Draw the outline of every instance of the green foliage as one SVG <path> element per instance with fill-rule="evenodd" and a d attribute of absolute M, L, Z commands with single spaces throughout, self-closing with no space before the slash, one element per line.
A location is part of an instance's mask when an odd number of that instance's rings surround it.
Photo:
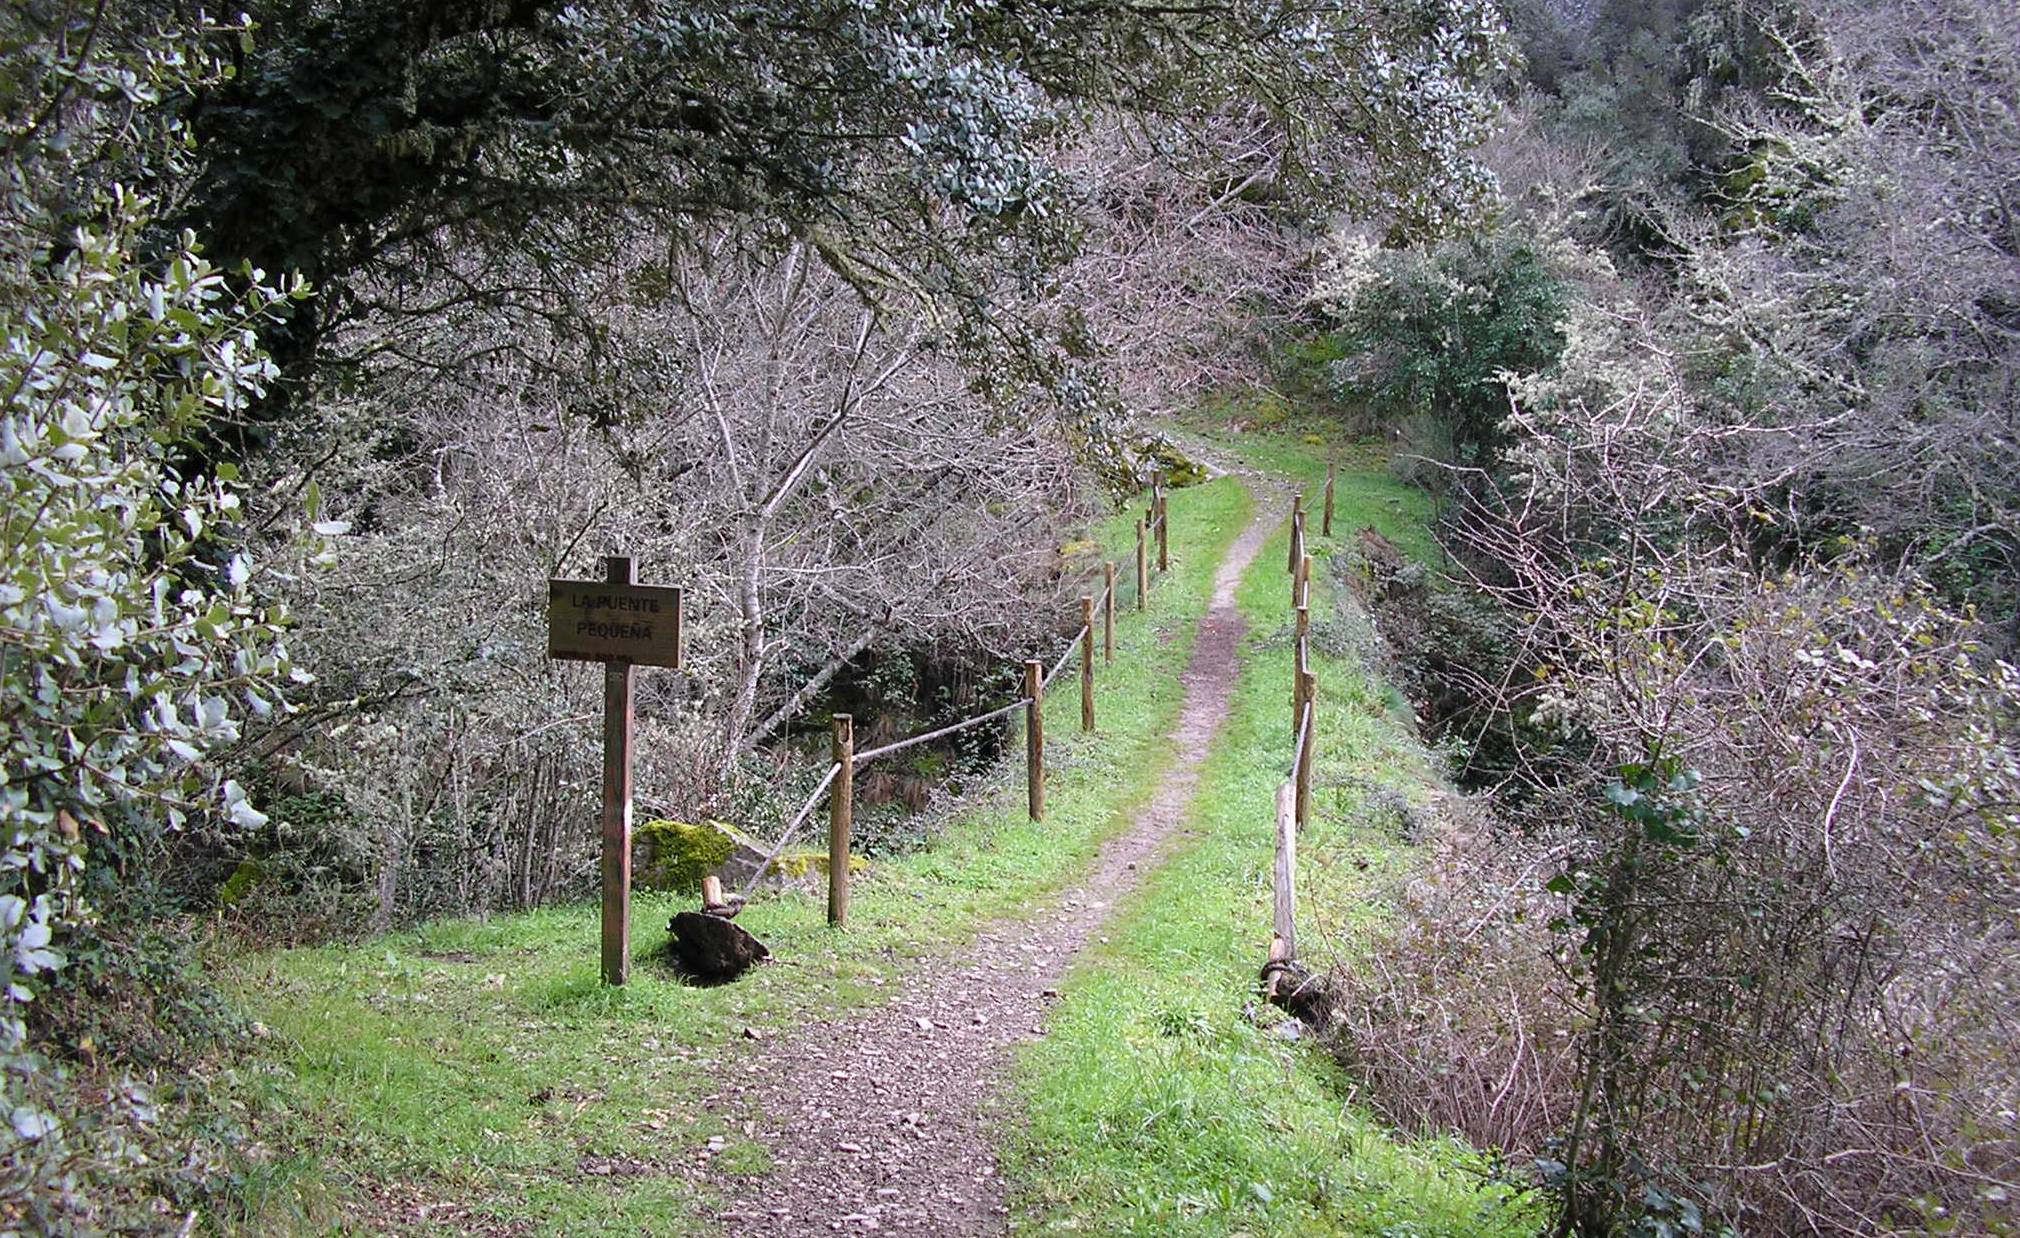
<path fill-rule="evenodd" d="M 1324 212 L 1346 199 L 1389 209 L 1424 229 L 1476 208 L 1489 185 L 1468 154 L 1494 111 L 1486 83 L 1502 66 L 1506 43 L 1497 10 L 1483 0 L 1429 0 L 1403 7 L 1359 2 L 1321 11 L 1276 0 L 1240 10 L 1143 11 L 1129 5 L 919 5 L 907 0 L 765 0 L 761 3 L 615 2 L 418 5 L 402 0 L 310 5 L 264 0 L 249 7 L 262 35 L 233 81 L 189 106 L 209 166 L 194 190 L 189 218 L 228 253 L 344 288 L 376 275 L 450 269 L 472 246 L 514 254 L 523 266 L 475 294 L 508 305 L 528 296 L 524 268 L 542 285 L 531 299 L 553 314 L 552 289 L 638 223 L 665 231 L 677 246 L 731 222 L 772 239 L 798 236 L 863 292 L 933 300 L 954 325 L 945 341 L 980 359 L 975 381 L 1008 394 L 1032 376 L 1060 381 L 1093 351 L 1074 312 L 1035 322 L 1028 297 L 1078 244 L 1079 196 L 1056 139 L 1098 115 L 1132 111 L 1164 118 L 1175 141 L 1232 106 L 1273 114 L 1278 172 L 1269 185 L 1276 197 Z M 323 327 L 355 308 L 341 298 L 296 321 L 304 360 Z M 595 322 L 574 322 L 566 334 L 593 341 Z"/>
<path fill-rule="evenodd" d="M 1339 355 L 1328 367 L 1338 397 L 1365 405 L 1379 422 L 1398 429 L 1416 422 L 1415 438 L 1437 444 L 1427 455 L 1462 466 L 1492 467 L 1506 439 L 1500 426 L 1511 406 L 1505 376 L 1547 371 L 1554 366 L 1564 344 L 1565 293 L 1537 250 L 1503 232 L 1441 243 L 1429 249 L 1388 250 L 1351 242 L 1338 252 L 1312 299 L 1332 323 L 1330 350 Z"/>
<path fill-rule="evenodd" d="M 1673 1234 L 1687 1217 L 1692 1231 L 1702 1228 L 1698 1204 L 1666 1187 L 1643 1160 L 1629 1106 L 1638 1090 L 1632 1080 L 1652 1017 L 1651 957 L 1662 951 L 1649 937 L 1662 929 L 1650 907 L 1664 891 L 1679 888 L 1678 867 L 1704 861 L 1705 819 L 1694 794 L 1702 777 L 1675 757 L 1656 754 L 1646 761 L 1623 765 L 1603 791 L 1604 809 L 1620 826 L 1597 854 L 1586 854 L 1548 881 L 1545 889 L 1566 899 L 1567 913 L 1549 926 L 1573 941 L 1569 957 L 1573 989 L 1593 1020 L 1585 1038 L 1587 1088 L 1556 1154 L 1539 1165 L 1545 1184 L 1559 1200 L 1559 1233 L 1613 1234 L 1633 1224 L 1638 1232 Z"/>
<path fill-rule="evenodd" d="M 0 746 L 0 837 L 0 944 L 9 958 L 0 1007 L 1 1116 L 8 1172 L 0 1183 L 0 1216 L 29 1216 L 53 1228 L 107 1223 L 89 1199 L 101 1175 L 128 1172 L 148 1162 L 145 1141 L 124 1144 L 120 1131 L 152 1120 L 154 1104 L 138 1082 L 118 1084 L 102 1105 L 74 1095 L 26 1023 L 30 1003 L 69 959 L 102 981 L 121 960 L 102 951 L 96 917 L 130 910 L 135 898 L 123 885 L 152 861 L 166 832 L 202 827 L 244 828 L 264 822 L 238 783 L 223 779 L 205 757 L 240 737 L 243 720 L 283 712 L 290 668 L 277 616 L 252 594 L 253 564 L 233 543 L 240 505 L 232 470 L 194 471 L 182 448 L 208 426 L 241 413 L 274 372 L 254 332 L 288 298 L 253 277 L 233 282 L 199 255 L 195 238 L 157 233 L 153 198 L 116 178 L 167 174 L 180 136 L 147 110 L 165 97 L 215 80 L 220 70 L 195 51 L 196 30 L 124 44 L 58 14 L 11 6 L 0 25 L 0 328 Z M 41 1031 L 61 1021 L 62 1009 L 46 1012 Z"/>

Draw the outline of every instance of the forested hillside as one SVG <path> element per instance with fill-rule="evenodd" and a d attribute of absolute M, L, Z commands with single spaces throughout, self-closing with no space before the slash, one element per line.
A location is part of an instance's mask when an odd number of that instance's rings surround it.
<path fill-rule="evenodd" d="M 1561 1203 L 1561 1231 L 1730 1227 L 1752 1233 L 2011 1232 L 2016 1098 L 2013 654 L 2020 627 L 2015 443 L 2020 243 L 2012 201 L 2020 150 L 2020 20 L 2008 4 L 1533 5 L 1516 13 L 1530 59 L 1490 155 L 1507 197 L 1490 227 L 1424 248 L 1341 241 L 1312 298 L 1330 325 L 1328 374 L 1343 408 L 1397 429 L 1445 504 L 1440 526 L 1456 579 L 1444 589 L 1372 568 L 1364 590 L 1462 783 L 1489 796 L 1497 822 L 1450 835 L 1432 873 L 1406 891 L 1381 976 L 1350 978 L 1360 1001 L 1346 1047 L 1395 1121 L 1533 1153 Z"/>
<path fill-rule="evenodd" d="M 721 1081 L 632 1048 L 740 1034 L 755 1055 L 802 1020 L 890 1002 L 914 965 L 927 1036 L 1023 918 L 1075 907 L 1098 949 L 1021 998 L 1064 1019 L 1013 1070 L 997 1042 L 941 1069 L 1018 1116 L 953 1138 L 1014 1177 L 1001 1209 L 921 1213 L 922 1231 L 1754 1234 L 2014 1233 L 2020 1177 L 2020 676 L 2020 10 L 1998 0 L 1437 0 L 1211 4 L 266 0 L 215 13 L 175 0 L 28 0 L 0 14 L 0 709 L 5 715 L 0 1231 L 559 1232 L 790 1225 L 657 1146 L 737 1136 L 694 1102 Z M 595 995 L 593 933 L 607 673 L 549 656 L 549 579 L 600 580 L 611 555 L 684 594 L 679 668 L 640 672 L 623 822 L 646 915 L 685 907 L 734 847 L 767 857 L 742 893 L 785 964 L 719 992 L 653 972 L 632 995 Z M 1271 876 L 1247 829 L 1254 787 L 1282 778 L 1270 709 L 1285 644 L 1244 556 L 1298 568 L 1304 525 L 1265 545 L 1295 486 L 1314 512 L 1324 477 L 1327 522 L 1295 648 L 1320 650 L 1324 725 L 1304 906 L 1325 937 L 1290 1031 L 1225 974 Z M 1102 747 L 1068 747 L 1051 833 L 1014 824 L 1007 772 L 1045 752 L 1027 661 L 1079 648 L 1089 699 L 1103 564 L 1142 609 L 1104 659 Z M 830 855 L 788 849 L 843 768 L 830 716 L 853 716 L 855 752 L 991 715 L 843 779 L 870 923 L 819 929 L 804 890 Z M 1281 1075 L 1268 1127 L 1301 1152 L 1208 1141 Z M 814 1197 L 789 1148 L 752 1180 Z M 1116 1035 L 1137 1085 L 1094 1092 Z M 592 1063 L 562 1044 L 586 1025 L 615 1050 Z M 384 1079 L 431 1095 L 431 1132 Z M 1091 943 L 1042 937 L 1053 968 Z M 497 1075 L 504 1055 L 568 1076 Z"/>

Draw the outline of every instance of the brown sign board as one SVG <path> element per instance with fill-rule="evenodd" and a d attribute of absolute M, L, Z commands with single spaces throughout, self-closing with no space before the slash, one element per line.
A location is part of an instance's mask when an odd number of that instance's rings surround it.
<path fill-rule="evenodd" d="M 553 579 L 549 580 L 549 654 L 550 658 L 628 663 L 643 666 L 676 667 L 680 665 L 682 609 L 682 590 L 674 587 Z"/>

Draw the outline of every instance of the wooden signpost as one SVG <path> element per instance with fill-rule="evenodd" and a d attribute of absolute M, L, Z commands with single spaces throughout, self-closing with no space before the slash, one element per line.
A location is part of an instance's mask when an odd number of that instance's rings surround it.
<path fill-rule="evenodd" d="M 602 898 L 601 953 L 602 978 L 607 985 L 622 985 L 628 980 L 632 803 L 633 667 L 640 666 L 680 667 L 683 591 L 679 588 L 638 585 L 632 558 L 608 556 L 603 581 L 549 580 L 549 656 L 556 659 L 598 661 L 605 663 L 604 755 L 601 822 Z"/>

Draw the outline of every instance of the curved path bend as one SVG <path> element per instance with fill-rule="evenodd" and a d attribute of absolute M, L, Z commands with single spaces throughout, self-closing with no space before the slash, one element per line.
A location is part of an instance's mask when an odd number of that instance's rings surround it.
<path fill-rule="evenodd" d="M 1271 499 L 1259 495 L 1257 511 L 1216 573 L 1214 593 L 1182 677 L 1185 693 L 1180 715 L 1164 740 L 1178 753 L 1159 787 L 1128 829 L 1104 845 L 1091 872 L 1048 913 L 992 924 L 959 956 L 923 970 L 888 1005 L 804 1028 L 768 1051 L 742 1090 L 737 1107 L 755 1123 L 752 1135 L 770 1154 L 773 1169 L 760 1177 L 719 1177 L 734 1203 L 716 1216 L 724 1233 L 756 1237 L 889 1230 L 909 1235 L 988 1235 L 1003 1231 L 1007 1215 L 992 1129 L 1014 1045 L 1041 1037 L 1055 986 L 1083 944 L 1096 936 L 1118 899 L 1134 889 L 1185 818 L 1194 797 L 1201 764 L 1229 711 L 1245 623 L 1234 602 L 1237 584 L 1282 514 Z"/>

